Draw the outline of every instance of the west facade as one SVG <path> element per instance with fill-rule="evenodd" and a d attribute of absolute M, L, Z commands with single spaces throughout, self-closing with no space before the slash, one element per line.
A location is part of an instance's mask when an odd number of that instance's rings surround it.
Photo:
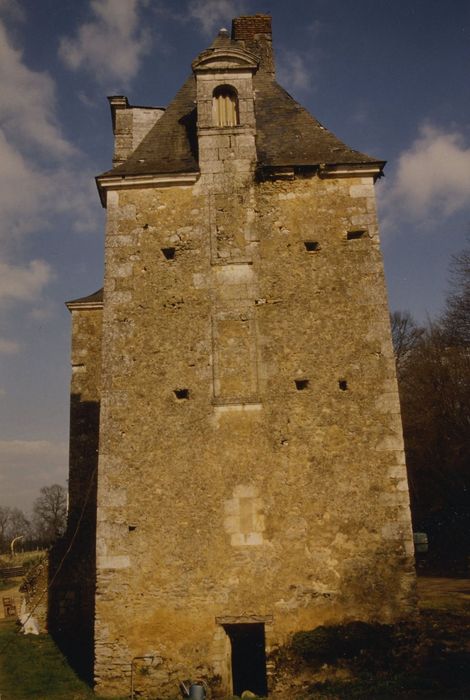
<path fill-rule="evenodd" d="M 192 74 L 166 110 L 131 107 L 123 96 L 110 98 L 115 138 L 114 167 L 96 179 L 107 214 L 104 291 L 69 303 L 73 321 L 70 495 L 71 509 L 68 534 L 54 554 L 56 568 L 72 540 L 72 547 L 52 588 L 51 624 L 60 640 L 70 639 L 70 620 L 85 640 L 99 694 L 125 694 L 132 683 L 148 697 L 175 698 L 180 679 L 203 679 L 216 699 L 249 689 L 259 694 L 275 693 L 277 674 L 273 651 L 288 642 L 293 632 L 326 623 L 353 619 L 391 621 L 413 610 L 413 550 L 400 415 L 373 187 L 385 164 L 344 145 L 275 83 L 269 15 L 235 18 L 231 36 L 225 30 L 193 61 Z"/>

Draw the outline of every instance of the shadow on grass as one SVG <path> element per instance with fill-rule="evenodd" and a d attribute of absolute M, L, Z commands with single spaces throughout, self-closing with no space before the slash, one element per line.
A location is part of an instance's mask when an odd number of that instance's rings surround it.
<path fill-rule="evenodd" d="M 48 634 L 34 635 L 19 634 L 17 623 L 10 621 L 0 621 L 0 653 L 1 657 L 0 674 L 0 695 L 3 700 L 26 700 L 34 698 L 34 700 L 86 700 L 96 697 L 90 688 L 76 676 Z"/>

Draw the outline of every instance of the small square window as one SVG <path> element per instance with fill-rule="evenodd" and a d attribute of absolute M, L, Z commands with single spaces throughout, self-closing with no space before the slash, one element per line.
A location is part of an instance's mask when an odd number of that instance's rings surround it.
<path fill-rule="evenodd" d="M 166 260 L 173 260 L 175 259 L 176 249 L 173 247 L 165 247 L 167 248 L 162 248 L 161 250 Z"/>
<path fill-rule="evenodd" d="M 175 389 L 174 392 L 175 396 L 178 400 L 182 400 L 189 399 L 189 389 L 185 388 L 180 388 L 182 389 Z"/>
<path fill-rule="evenodd" d="M 306 390 L 309 386 L 309 380 L 307 379 L 296 379 L 295 382 L 296 389 L 299 391 Z"/>
<path fill-rule="evenodd" d="M 356 240 L 360 239 L 364 237 L 366 232 L 365 230 L 353 230 L 347 232 L 347 240 Z"/>
<path fill-rule="evenodd" d="M 304 245 L 307 252 L 314 252 L 319 250 L 319 243 L 316 241 L 304 241 Z"/>
<path fill-rule="evenodd" d="M 346 380 L 344 379 L 340 379 L 338 382 L 339 388 L 340 390 L 345 391 L 348 389 L 348 385 Z"/>

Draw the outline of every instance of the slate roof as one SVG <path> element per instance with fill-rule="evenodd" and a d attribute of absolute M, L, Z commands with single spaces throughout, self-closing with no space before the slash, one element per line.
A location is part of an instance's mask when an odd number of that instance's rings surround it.
<path fill-rule="evenodd" d="M 87 296 L 79 298 L 65 302 L 66 305 L 84 304 L 103 303 L 103 287 L 95 292 Z"/>
<path fill-rule="evenodd" d="M 255 109 L 257 134 L 256 139 L 258 162 L 260 166 L 304 166 L 324 164 L 332 165 L 347 164 L 367 164 L 384 162 L 350 148 L 327 129 L 302 106 L 268 74 L 260 70 L 254 77 L 254 87 L 256 91 Z"/>
<path fill-rule="evenodd" d="M 124 163 L 103 174 L 120 176 L 198 172 L 196 120 L 196 88 L 195 79 L 192 74 L 186 81 L 166 110 L 162 117 L 158 120 L 136 149 Z"/>
<path fill-rule="evenodd" d="M 324 127 L 265 71 L 260 68 L 254 76 L 254 87 L 256 91 L 255 110 L 257 134 L 256 139 L 259 167 L 270 167 L 362 164 L 383 164 L 385 162 L 350 148 Z M 198 172 L 196 118 L 196 86 L 194 76 L 190 76 L 179 91 L 163 115 L 145 137 L 141 143 L 125 162 L 106 172 L 103 176 L 153 175 Z"/>

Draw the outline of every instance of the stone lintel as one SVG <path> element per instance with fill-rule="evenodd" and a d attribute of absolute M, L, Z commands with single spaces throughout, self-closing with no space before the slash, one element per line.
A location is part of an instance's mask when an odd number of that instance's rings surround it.
<path fill-rule="evenodd" d="M 274 620 L 273 614 L 264 615 L 250 614 L 251 615 L 242 614 L 240 615 L 236 615 L 216 616 L 215 620 L 218 625 L 242 624 L 259 623 L 272 624 Z"/>

